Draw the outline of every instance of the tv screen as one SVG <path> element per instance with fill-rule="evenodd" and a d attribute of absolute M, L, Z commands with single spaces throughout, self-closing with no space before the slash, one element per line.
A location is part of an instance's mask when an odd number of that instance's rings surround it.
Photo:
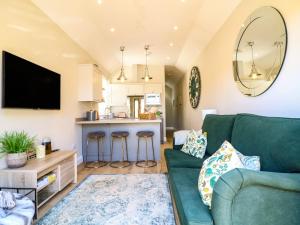
<path fill-rule="evenodd" d="M 60 109 L 60 75 L 54 72 L 7 52 L 3 51 L 2 54 L 2 108 L 18 108 L 41 109 Z"/>

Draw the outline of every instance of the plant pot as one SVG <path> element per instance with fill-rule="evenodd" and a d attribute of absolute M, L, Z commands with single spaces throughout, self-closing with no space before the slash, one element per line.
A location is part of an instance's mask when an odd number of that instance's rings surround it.
<path fill-rule="evenodd" d="M 7 167 L 7 154 L 5 153 L 0 153 L 0 169 L 6 169 Z"/>
<path fill-rule="evenodd" d="M 7 154 L 7 164 L 8 168 L 17 168 L 25 166 L 25 165 L 27 162 L 27 152 L 22 152 L 24 153 L 19 153 Z"/>

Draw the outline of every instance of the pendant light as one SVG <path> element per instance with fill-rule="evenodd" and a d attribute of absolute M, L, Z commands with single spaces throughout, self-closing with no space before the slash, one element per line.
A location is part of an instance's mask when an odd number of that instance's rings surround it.
<path fill-rule="evenodd" d="M 251 48 L 252 56 L 252 62 L 251 71 L 249 75 L 250 78 L 253 79 L 257 79 L 258 77 L 259 76 L 263 74 L 260 74 L 257 70 L 254 60 L 254 49 L 253 51 L 254 42 L 248 42 L 248 44 Z"/>
<path fill-rule="evenodd" d="M 149 73 L 148 64 L 148 55 L 149 45 L 145 45 L 144 50 L 145 48 L 146 61 L 145 66 L 144 77 L 141 78 L 143 79 L 147 82 L 152 79 L 152 78 Z"/>
<path fill-rule="evenodd" d="M 119 81 L 123 82 L 128 79 L 127 78 L 125 75 L 124 70 L 124 65 L 123 56 L 125 48 L 125 46 L 121 46 L 120 49 L 120 50 L 122 54 L 122 65 L 119 77 L 118 76 L 117 80 L 121 80 Z"/>

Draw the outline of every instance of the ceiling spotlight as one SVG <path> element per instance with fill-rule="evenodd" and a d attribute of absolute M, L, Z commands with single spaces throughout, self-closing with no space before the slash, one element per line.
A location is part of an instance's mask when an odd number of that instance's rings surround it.
<path fill-rule="evenodd" d="M 178 30 L 178 26 L 176 25 L 172 28 L 176 31 Z"/>
<path fill-rule="evenodd" d="M 166 58 L 166 60 L 170 60 L 171 59 L 168 55 Z"/>
<path fill-rule="evenodd" d="M 115 32 L 115 28 L 111 27 L 113 28 L 110 28 L 110 32 Z"/>
<path fill-rule="evenodd" d="M 185 1 L 186 0 L 182 0 L 180 1 L 184 3 Z"/>
<path fill-rule="evenodd" d="M 168 44 L 170 45 L 168 46 L 173 47 L 174 45 L 174 43 L 172 42 Z"/>
<path fill-rule="evenodd" d="M 97 2 L 100 6 L 101 5 L 103 1 L 101 0 L 97 0 Z"/>

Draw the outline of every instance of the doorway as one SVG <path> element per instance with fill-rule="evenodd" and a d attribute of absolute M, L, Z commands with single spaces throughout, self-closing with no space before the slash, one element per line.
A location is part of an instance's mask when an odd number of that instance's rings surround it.
<path fill-rule="evenodd" d="M 144 97 L 145 96 L 129 96 L 130 110 L 130 118 L 139 118 L 139 114 L 142 113 L 144 113 L 145 108 Z"/>

